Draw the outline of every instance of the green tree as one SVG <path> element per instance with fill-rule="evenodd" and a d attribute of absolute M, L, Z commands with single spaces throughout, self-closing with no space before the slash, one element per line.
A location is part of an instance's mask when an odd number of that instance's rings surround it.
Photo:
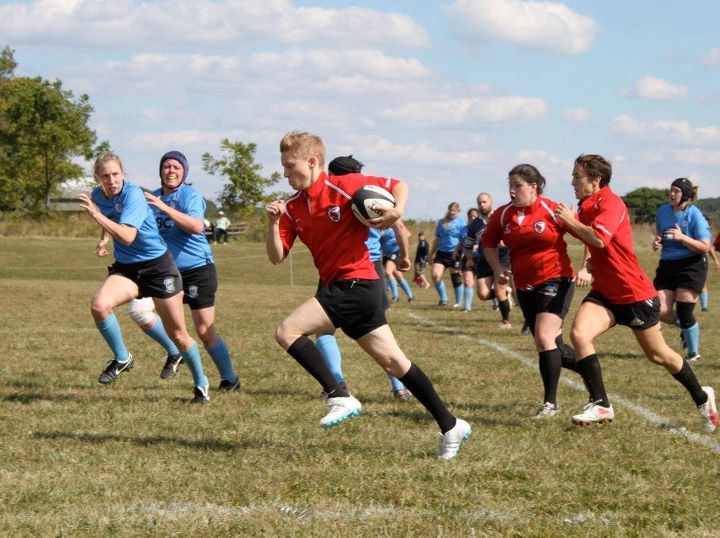
<path fill-rule="evenodd" d="M 240 213 L 247 216 L 251 213 L 257 205 L 267 201 L 269 197 L 263 191 L 280 180 L 280 173 L 274 172 L 269 178 L 261 176 L 262 165 L 255 162 L 256 144 L 252 143 L 232 142 L 225 137 L 220 144 L 223 155 L 217 159 L 209 153 L 205 153 L 202 157 L 204 170 L 211 175 L 219 175 L 225 177 L 229 182 L 224 187 L 218 199 L 219 205 L 232 213 Z"/>
<path fill-rule="evenodd" d="M 0 148 L 4 148 L 0 155 L 0 209 L 4 210 L 25 208 L 34 209 L 49 208 L 50 199 L 66 181 L 82 177 L 84 173 L 82 166 L 72 161 L 79 156 L 88 159 L 92 157 L 96 135 L 87 125 L 93 109 L 86 94 L 76 98 L 71 91 L 62 89 L 62 81 L 48 81 L 38 77 L 33 78 L 11 76 L 14 65 L 12 50 L 6 47 L 0 56 Z"/>
<path fill-rule="evenodd" d="M 634 190 L 622 197 L 628 208 L 631 216 L 635 223 L 655 223 L 657 209 L 663 204 L 668 202 L 666 190 L 646 187 L 642 187 Z"/>

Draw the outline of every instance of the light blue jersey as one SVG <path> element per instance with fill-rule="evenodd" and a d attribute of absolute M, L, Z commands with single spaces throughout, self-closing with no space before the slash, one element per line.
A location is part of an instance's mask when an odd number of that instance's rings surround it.
<path fill-rule="evenodd" d="M 102 189 L 98 186 L 92 191 L 91 198 L 102 214 L 113 222 L 131 226 L 137 230 L 136 238 L 128 247 L 113 238 L 114 256 L 117 262 L 127 264 L 142 262 L 158 258 L 168 250 L 160 235 L 151 209 L 146 200 L 141 188 L 125 179 L 121 192 L 116 197 L 109 199 L 105 197 Z"/>
<path fill-rule="evenodd" d="M 369 252 L 370 261 L 375 262 L 382 258 L 381 245 L 381 231 L 377 229 L 373 228 L 369 228 L 368 238 L 365 243 Z"/>
<path fill-rule="evenodd" d="M 194 234 L 189 233 L 182 229 L 174 220 L 154 206 L 151 206 L 158 228 L 170 251 L 180 271 L 186 271 L 214 263 L 212 252 L 204 233 Z M 184 184 L 168 195 L 162 195 L 162 189 L 157 189 L 153 194 L 160 197 L 165 204 L 192 217 L 203 220 L 206 207 L 206 202 L 199 192 L 187 185 Z"/>
<path fill-rule="evenodd" d="M 455 218 L 446 223 L 444 219 L 439 220 L 436 228 L 435 235 L 437 239 L 437 250 L 443 252 L 453 252 L 461 241 L 463 241 L 467 233 L 467 228 L 465 223 L 459 218 Z"/>
<path fill-rule="evenodd" d="M 387 228 L 389 229 L 382 230 L 380 240 L 381 250 L 383 256 L 390 256 L 395 253 L 399 252 L 400 248 L 397 242 L 395 233 L 392 228 Z"/>
<path fill-rule="evenodd" d="M 677 223 L 683 234 L 695 239 L 712 241 L 712 233 L 708 222 L 700 210 L 695 205 L 687 205 L 682 211 L 674 211 L 670 204 L 663 204 L 658 210 L 656 216 L 656 226 L 657 234 L 662 237 L 661 260 L 674 260 L 698 255 L 679 241 L 665 238 L 662 232 L 674 228 Z"/>

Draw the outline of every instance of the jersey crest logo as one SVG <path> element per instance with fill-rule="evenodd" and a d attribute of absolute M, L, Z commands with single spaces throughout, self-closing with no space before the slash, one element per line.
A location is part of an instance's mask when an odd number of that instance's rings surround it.
<path fill-rule="evenodd" d="M 536 233 L 540 234 L 544 232 L 546 227 L 546 223 L 543 221 L 538 221 L 534 223 L 533 227 Z"/>
<path fill-rule="evenodd" d="M 175 292 L 175 281 L 173 277 L 167 276 L 163 281 L 163 283 L 166 293 L 171 293 Z"/>
<path fill-rule="evenodd" d="M 198 297 L 198 288 L 196 285 L 192 285 L 188 287 L 188 295 L 189 297 L 194 299 Z"/>
<path fill-rule="evenodd" d="M 329 217 L 331 221 L 336 223 L 340 221 L 341 215 L 340 207 L 336 206 L 334 206 L 328 209 L 328 217 Z"/>
<path fill-rule="evenodd" d="M 121 203 L 117 202 L 114 207 L 115 211 L 119 214 L 123 212 L 122 211 L 123 207 Z"/>

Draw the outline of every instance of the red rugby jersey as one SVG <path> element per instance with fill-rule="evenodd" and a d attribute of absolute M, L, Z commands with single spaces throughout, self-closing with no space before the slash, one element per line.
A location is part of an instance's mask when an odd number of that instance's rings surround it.
<path fill-rule="evenodd" d="M 501 240 L 510 250 L 510 256 L 515 285 L 520 289 L 527 289 L 553 278 L 565 277 L 572 278 L 574 274 L 567 251 L 567 246 L 563 237 L 565 230 L 554 214 L 557 203 L 544 197 L 538 196 L 534 203 L 526 207 L 519 208 L 510 203 L 499 208 L 492 213 L 489 223 L 482 236 L 483 248 L 496 248 Z"/>
<path fill-rule="evenodd" d="M 286 210 L 279 222 L 279 229 L 285 255 L 290 251 L 297 236 L 309 248 L 323 284 L 328 284 L 338 280 L 359 279 L 375 280 L 379 278 L 372 262 L 365 242 L 368 238 L 368 228 L 355 217 L 351 208 L 351 198 L 357 189 L 368 184 L 379 186 L 391 191 L 399 180 L 354 174 L 329 177 L 324 171 L 313 185 L 306 190 L 297 192 L 286 201 Z"/>
<path fill-rule="evenodd" d="M 657 296 L 653 283 L 641 267 L 634 251 L 631 223 L 626 205 L 620 197 L 611 190 L 609 186 L 605 186 L 593 195 L 582 201 L 577 210 L 577 218 L 584 224 L 592 227 L 595 233 L 605 244 L 605 248 L 588 246 L 590 252 L 593 280 L 592 288 L 615 304 L 628 304 L 645 300 Z"/>
<path fill-rule="evenodd" d="M 716 249 L 720 249 L 720 234 L 719 232 L 715 239 L 714 244 L 713 244 Z"/>

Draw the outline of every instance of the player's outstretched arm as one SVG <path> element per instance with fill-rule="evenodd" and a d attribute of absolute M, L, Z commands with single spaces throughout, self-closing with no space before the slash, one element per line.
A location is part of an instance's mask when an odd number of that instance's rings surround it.
<path fill-rule="evenodd" d="M 266 238 L 266 250 L 269 260 L 274 264 L 278 264 L 282 262 L 285 256 L 280 234 L 280 229 L 279 222 L 285 210 L 285 202 L 282 200 L 276 200 L 266 205 L 266 211 L 268 218 L 268 228 Z"/>

